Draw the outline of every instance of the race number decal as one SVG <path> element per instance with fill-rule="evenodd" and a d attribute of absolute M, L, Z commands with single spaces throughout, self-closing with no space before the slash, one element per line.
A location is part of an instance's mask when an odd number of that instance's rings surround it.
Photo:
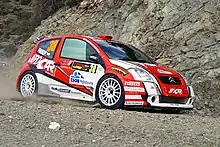
<path fill-rule="evenodd" d="M 54 52 L 59 41 L 60 40 L 52 40 L 50 43 L 50 44 L 47 50 L 49 52 Z"/>

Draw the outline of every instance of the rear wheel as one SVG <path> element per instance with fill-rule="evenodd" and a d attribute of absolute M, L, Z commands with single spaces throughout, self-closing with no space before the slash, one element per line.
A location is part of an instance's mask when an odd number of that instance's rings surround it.
<path fill-rule="evenodd" d="M 106 75 L 98 82 L 96 92 L 96 97 L 97 101 L 101 104 L 101 106 L 109 109 L 113 109 L 120 108 L 123 106 L 124 102 L 124 90 L 121 83 L 120 79 L 113 75 Z"/>
<path fill-rule="evenodd" d="M 36 75 L 35 77 L 34 73 L 30 72 L 27 72 L 23 74 L 20 80 L 19 86 L 19 90 L 22 96 L 25 97 L 29 97 L 35 95 L 37 90 L 37 84 Z"/>

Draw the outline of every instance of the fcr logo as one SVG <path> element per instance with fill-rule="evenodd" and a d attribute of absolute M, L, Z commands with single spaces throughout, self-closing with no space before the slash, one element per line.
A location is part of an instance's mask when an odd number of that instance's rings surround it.
<path fill-rule="evenodd" d="M 177 95 L 178 94 L 182 94 L 182 89 L 178 89 L 172 88 L 169 90 L 169 93 L 172 93 Z"/>

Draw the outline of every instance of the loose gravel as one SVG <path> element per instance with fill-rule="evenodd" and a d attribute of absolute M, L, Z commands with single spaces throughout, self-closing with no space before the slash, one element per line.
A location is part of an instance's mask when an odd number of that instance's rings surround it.
<path fill-rule="evenodd" d="M 155 112 L 128 110 L 110 110 L 94 107 L 90 104 L 78 103 L 80 102 L 65 100 L 58 100 L 54 101 L 50 99 L 49 101 L 41 100 L 37 101 L 29 100 L 22 101 L 6 100 L 0 100 L 0 146 L 9 147 L 30 146 L 35 147 L 59 147 L 63 146 L 108 147 L 118 146 L 122 147 L 147 146 L 168 147 L 185 146 L 206 146 L 208 147 L 213 146 L 220 147 L 220 118 L 216 118 L 205 116 L 204 117 L 193 114 L 166 114 Z M 55 122 L 60 124 L 60 129 L 56 131 L 48 128 L 51 122 Z"/>

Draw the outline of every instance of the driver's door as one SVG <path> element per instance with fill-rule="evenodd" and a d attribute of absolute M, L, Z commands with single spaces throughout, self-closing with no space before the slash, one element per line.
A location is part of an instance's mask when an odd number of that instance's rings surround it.
<path fill-rule="evenodd" d="M 71 91 L 68 96 L 66 93 L 64 97 L 68 97 L 70 98 L 83 100 L 94 101 L 93 95 L 94 91 L 95 88 L 99 78 L 103 75 L 104 75 L 104 69 L 101 64 L 101 59 L 96 51 L 92 48 L 90 44 L 89 44 L 83 40 L 74 38 L 66 38 L 63 43 L 62 49 L 60 51 L 59 59 L 58 57 L 55 62 L 57 63 L 56 77 L 59 81 L 63 81 Z M 97 60 L 94 59 L 94 57 L 97 57 Z"/>

